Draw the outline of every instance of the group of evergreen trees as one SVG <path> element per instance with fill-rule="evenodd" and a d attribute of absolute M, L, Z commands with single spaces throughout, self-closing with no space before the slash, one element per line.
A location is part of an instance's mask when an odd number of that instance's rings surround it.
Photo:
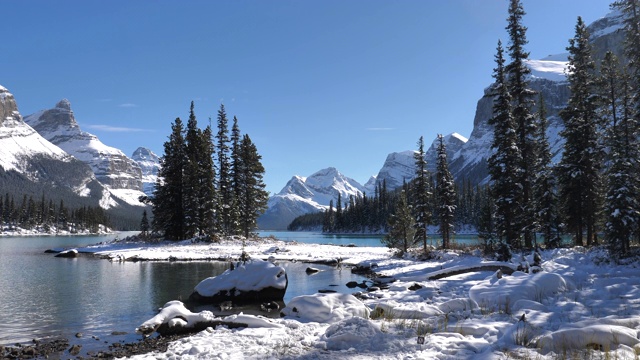
<path fill-rule="evenodd" d="M 484 236 L 491 238 L 495 236 L 500 244 L 515 248 L 530 248 L 536 245 L 535 234 L 541 233 L 547 246 L 558 246 L 560 232 L 572 234 L 576 245 L 595 245 L 599 234 L 603 232 L 615 257 L 628 255 L 630 241 L 640 235 L 638 147 L 640 108 L 640 3 L 636 0 L 621 0 L 612 5 L 624 13 L 626 27 L 625 61 L 621 62 L 609 51 L 599 65 L 593 60 L 588 30 L 582 19 L 578 17 L 574 37 L 568 41 L 569 65 L 567 77 L 571 92 L 568 104 L 560 113 L 565 126 L 560 135 L 565 139 L 562 159 L 556 166 L 552 166 L 548 140 L 546 136 L 547 119 L 542 97 L 535 103 L 536 94 L 528 86 L 529 69 L 525 64 L 529 54 L 523 49 L 526 44 L 526 28 L 522 24 L 522 18 L 525 13 L 520 0 L 510 0 L 507 30 L 510 40 L 507 50 L 511 62 L 506 63 L 502 43 L 498 42 L 493 90 L 494 103 L 493 116 L 490 121 L 494 128 L 493 153 L 489 161 L 492 203 L 484 214 Z"/>
<path fill-rule="evenodd" d="M 94 233 L 100 231 L 100 225 L 105 225 L 109 223 L 109 219 L 104 210 L 100 207 L 94 207 L 84 206 L 72 209 L 67 208 L 62 199 L 57 205 L 50 199 L 46 199 L 44 195 L 37 201 L 31 196 L 24 195 L 21 201 L 17 202 L 12 194 L 6 193 L 4 197 L 0 196 L 0 232 L 14 230 L 18 228 L 29 230 L 35 230 L 47 232 L 55 230 L 60 231 L 77 232 L 86 230 Z"/>
<path fill-rule="evenodd" d="M 192 101 L 186 128 L 179 117 L 171 124 L 172 131 L 164 145 L 164 153 L 152 201 L 153 209 L 152 231 L 161 233 L 168 239 L 180 240 L 206 235 L 233 235 L 242 234 L 247 238 L 256 227 L 256 219 L 266 208 L 268 197 L 263 180 L 264 170 L 256 146 L 248 135 L 241 135 L 236 117 L 234 118 L 230 138 L 225 105 L 221 105 L 217 115 L 217 132 L 214 136 L 211 123 L 202 131 L 198 126 Z"/>

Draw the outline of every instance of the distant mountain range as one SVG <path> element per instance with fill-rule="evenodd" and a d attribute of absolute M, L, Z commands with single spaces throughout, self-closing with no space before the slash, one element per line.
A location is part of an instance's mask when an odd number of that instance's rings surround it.
<path fill-rule="evenodd" d="M 37 112 L 23 118 L 19 112 L 14 96 L 4 87 L 0 86 L 0 183 L 2 190 L 10 193 L 29 194 L 37 198 L 43 194 L 52 199 L 63 200 L 67 206 L 99 206 L 111 212 L 110 215 L 116 223 L 132 222 L 131 217 L 135 213 L 134 222 L 139 221 L 142 211 L 146 206 L 138 201 L 138 197 L 144 195 L 142 191 L 146 183 L 154 183 L 157 172 L 157 156 L 146 149 L 139 149 L 141 163 L 136 162 L 117 149 L 103 144 L 96 136 L 81 130 L 76 121 L 70 104 L 66 99 L 58 102 L 54 108 Z M 144 178 L 142 168 L 149 171 Z"/>
<path fill-rule="evenodd" d="M 489 180 L 487 162 L 492 150 L 493 128 L 488 122 L 492 116 L 493 98 L 489 95 L 490 85 L 477 103 L 473 130 L 468 140 L 457 133 L 448 134 L 444 140 L 446 146 L 450 170 L 457 181 L 467 180 L 474 184 L 487 184 Z M 565 72 L 568 62 L 566 53 L 546 57 L 540 60 L 531 60 L 527 63 L 532 72 L 529 80 L 531 89 L 541 93 L 544 98 L 549 122 L 548 135 L 553 156 L 556 162 L 560 160 L 563 143 L 563 139 L 558 135 L 564 127 L 558 114 L 566 105 L 570 95 L 570 91 Z M 338 191 L 341 187 L 324 179 L 324 187 L 310 191 L 304 184 L 306 179 L 295 175 L 281 192 L 271 197 L 268 211 L 257 221 L 261 229 L 284 229 L 296 217 L 307 213 L 327 209 L 330 199 L 336 201 Z M 377 175 L 364 186 L 350 179 L 352 188 L 372 194 L 376 184 L 385 181 L 388 189 L 394 189 L 411 180 L 415 172 L 414 149 L 389 154 Z M 599 62 L 610 49 L 619 57 L 623 57 L 623 34 L 622 13 L 612 12 L 588 26 L 591 36 L 590 41 L 593 47 L 593 57 Z M 435 171 L 436 157 L 436 145 L 435 140 L 426 152 L 425 157 L 430 171 Z M 326 170 L 322 170 L 308 178 L 316 177 L 320 174 L 330 174 Z M 340 174 L 341 178 L 349 179 L 333 168 L 332 173 Z M 359 194 L 354 191 L 341 195 L 350 194 Z M 315 196 L 317 191 L 323 196 Z"/>
<path fill-rule="evenodd" d="M 53 108 L 40 111 L 22 118 L 13 95 L 0 85 L 0 184 L 4 191 L 29 192 L 37 196 L 44 191 L 67 199 L 76 204 L 98 204 L 106 209 L 119 209 L 119 214 L 140 213 L 143 205 L 137 201 L 139 196 L 152 194 L 160 165 L 158 156 L 146 148 L 138 148 L 130 159 L 120 150 L 103 144 L 96 136 L 81 130 L 76 121 L 68 99 L 61 100 Z M 339 192 L 346 203 L 351 195 L 373 194 L 376 185 L 385 181 L 388 189 L 393 189 L 412 179 L 414 174 L 414 150 L 389 153 L 378 174 L 362 185 L 333 168 L 323 169 L 307 177 L 293 176 L 280 192 L 270 198 L 267 212 L 257 220 L 261 229 L 284 229 L 297 216 L 326 209 L 332 199 L 336 203 Z M 445 138 L 450 169 L 456 180 L 468 180 L 475 184 L 488 183 L 487 159 L 491 153 L 493 130 L 487 121 L 491 118 L 493 101 L 487 88 L 477 104 L 472 133 L 468 139 L 456 133 L 449 134 Z M 557 113 L 566 106 L 570 93 L 565 74 L 567 54 L 558 54 L 539 60 L 531 60 L 527 63 L 531 70 L 530 87 L 543 95 L 547 109 L 549 123 L 548 134 L 555 162 L 560 158 L 563 140 L 558 134 L 564 127 Z M 613 12 L 589 25 L 594 58 L 598 61 L 603 58 L 606 51 L 611 50 L 622 58 L 623 31 L 621 13 Z M 425 154 L 430 171 L 435 171 L 436 149 L 435 139 Z"/>

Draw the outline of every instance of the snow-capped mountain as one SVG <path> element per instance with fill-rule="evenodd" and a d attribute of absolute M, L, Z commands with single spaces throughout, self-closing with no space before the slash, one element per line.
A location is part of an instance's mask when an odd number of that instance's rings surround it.
<path fill-rule="evenodd" d="M 285 229 L 294 218 L 307 213 L 321 211 L 327 208 L 332 200 L 335 207 L 339 193 L 344 205 L 351 195 L 359 196 L 366 191 L 364 187 L 356 181 L 341 174 L 337 169 L 331 167 L 319 171 L 308 177 L 294 176 L 277 195 L 272 196 L 268 203 L 268 210 L 258 220 L 258 225 L 260 229 L 278 230 Z"/>
<path fill-rule="evenodd" d="M 562 148 L 564 141 L 558 134 L 565 128 L 558 113 L 565 107 L 570 95 L 570 91 L 565 72 L 568 64 L 566 53 L 552 55 L 540 60 L 529 60 L 527 64 L 531 70 L 530 83 L 530 88 L 543 95 L 546 107 L 549 124 L 547 135 L 549 139 L 552 154 L 555 162 L 560 160 Z M 493 137 L 493 127 L 487 123 L 492 116 L 493 99 L 488 95 L 491 90 L 491 86 L 486 89 L 483 97 L 478 101 L 474 121 L 474 127 L 468 141 L 450 161 L 450 169 L 454 177 L 459 180 L 467 179 L 475 183 L 487 183 L 489 179 L 487 165 L 487 160 L 491 153 L 491 144 Z M 604 17 L 592 23 L 588 27 L 594 60 L 599 63 L 609 49 L 622 58 L 624 34 L 622 30 L 622 15 L 618 12 L 611 12 Z"/>
<path fill-rule="evenodd" d="M 415 175 L 415 162 L 414 155 L 417 151 L 411 150 L 400 152 L 395 152 L 388 155 L 383 165 L 376 178 L 376 183 L 379 184 L 386 180 L 387 189 L 394 189 L 400 187 L 405 182 L 409 182 Z M 443 141 L 445 145 L 448 159 L 452 159 L 455 155 L 466 143 L 467 139 L 461 135 L 456 133 L 444 136 Z M 427 169 L 434 174 L 436 170 L 437 147 L 437 136 L 425 153 L 425 158 L 427 161 Z"/>
<path fill-rule="evenodd" d="M 142 191 L 142 175 L 140 167 L 131 159 L 126 156 L 121 150 L 105 145 L 94 135 L 81 130 L 76 120 L 69 101 L 64 99 L 57 103 L 54 108 L 40 111 L 25 117 L 24 121 L 32 127 L 45 138 L 79 160 L 88 164 L 99 181 L 110 189 L 112 194 L 133 205 L 142 206 L 137 197 L 144 195 Z"/>
<path fill-rule="evenodd" d="M 160 160 L 158 156 L 149 149 L 144 147 L 139 147 L 134 152 L 131 158 L 137 163 L 141 170 L 142 176 L 142 180 L 143 192 L 149 196 L 153 194 L 154 189 L 160 167 Z"/>
<path fill-rule="evenodd" d="M 0 85 L 0 152 L 0 182 L 3 188 L 19 188 L 25 191 L 55 191 L 59 197 L 79 196 L 85 198 L 87 203 L 101 206 L 106 209 L 118 205 L 117 201 L 113 199 L 110 192 L 97 180 L 89 166 L 78 160 L 44 138 L 24 121 L 19 111 L 13 95 L 5 88 Z"/>

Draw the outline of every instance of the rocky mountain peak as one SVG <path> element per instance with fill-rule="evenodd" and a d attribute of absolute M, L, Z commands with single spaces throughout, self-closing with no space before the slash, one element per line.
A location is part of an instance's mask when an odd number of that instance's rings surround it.
<path fill-rule="evenodd" d="M 6 121 L 22 121 L 22 118 L 18 111 L 18 110 L 13 94 L 10 93 L 7 88 L 0 85 L 0 125 Z"/>
<path fill-rule="evenodd" d="M 140 168 L 142 173 L 142 180 L 143 192 L 149 196 L 153 194 L 154 189 L 160 167 L 160 161 L 158 156 L 149 149 L 144 147 L 139 147 L 134 152 L 132 156 L 132 160 L 135 161 Z"/>
<path fill-rule="evenodd" d="M 62 99 L 56 104 L 55 108 L 64 110 L 71 111 L 71 105 L 68 99 Z"/>

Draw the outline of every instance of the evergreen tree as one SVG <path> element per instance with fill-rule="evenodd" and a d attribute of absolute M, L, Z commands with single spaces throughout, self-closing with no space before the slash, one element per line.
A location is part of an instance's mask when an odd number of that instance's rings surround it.
<path fill-rule="evenodd" d="M 541 92 L 539 96 L 537 117 L 538 123 L 535 136 L 536 152 L 534 186 L 534 200 L 536 220 L 537 225 L 536 230 L 542 233 L 546 247 L 556 247 L 560 245 L 559 230 L 559 223 L 555 190 L 556 185 L 551 162 L 552 158 L 547 133 L 548 123 L 544 99 Z"/>
<path fill-rule="evenodd" d="M 400 195 L 395 212 L 389 219 L 389 232 L 382 240 L 383 243 L 390 248 L 394 248 L 399 249 L 402 253 L 406 253 L 409 247 L 413 245 L 414 243 L 416 229 L 414 216 L 413 218 L 411 207 L 408 205 L 405 191 L 403 190 Z"/>
<path fill-rule="evenodd" d="M 213 141 L 213 134 L 211 126 L 209 124 L 202 133 L 201 142 L 201 150 L 199 174 L 201 185 L 199 195 L 199 217 L 200 223 L 199 228 L 202 234 L 212 235 L 217 232 L 216 211 L 217 206 L 216 179 L 216 174 L 214 162 L 215 147 Z"/>
<path fill-rule="evenodd" d="M 250 233 L 256 228 L 256 219 L 266 210 L 269 197 L 269 193 L 265 190 L 265 185 L 263 181 L 263 176 L 265 171 L 256 147 L 248 135 L 244 134 L 240 144 L 241 161 L 240 174 L 240 201 L 238 202 L 240 210 L 240 228 L 245 237 L 249 237 Z"/>
<path fill-rule="evenodd" d="M 329 208 L 328 209 L 324 214 L 322 232 L 325 233 L 329 233 L 333 232 L 335 224 L 335 215 L 333 207 L 333 200 L 330 200 Z"/>
<path fill-rule="evenodd" d="M 236 227 L 233 223 L 232 209 L 233 203 L 233 192 L 231 174 L 231 164 L 229 158 L 229 150 L 228 121 L 226 115 L 225 108 L 222 103 L 218 112 L 217 123 L 218 131 L 216 137 L 217 145 L 218 167 L 218 204 L 217 217 L 222 233 L 228 235 L 235 233 Z"/>
<path fill-rule="evenodd" d="M 493 219 L 497 236 L 500 241 L 514 247 L 520 247 L 519 240 L 521 231 L 520 220 L 520 204 L 522 185 L 519 181 L 523 178 L 521 166 L 522 157 L 518 143 L 516 127 L 512 114 L 510 93 L 507 86 L 502 44 L 499 40 L 495 57 L 496 65 L 493 76 L 495 80 L 494 91 L 493 117 L 488 122 L 494 127 L 494 133 L 492 146 L 493 152 L 488 161 L 489 173 L 491 177 L 491 192 L 495 205 L 495 213 Z"/>
<path fill-rule="evenodd" d="M 534 206 L 532 201 L 533 189 L 533 169 L 535 165 L 535 119 L 531 111 L 533 103 L 532 97 L 535 93 L 529 87 L 528 78 L 531 71 L 526 64 L 529 54 L 523 48 L 528 42 L 526 38 L 526 27 L 522 25 L 522 18 L 526 14 L 520 0 L 510 0 L 509 13 L 507 29 L 510 39 L 508 50 L 511 61 L 505 68 L 508 87 L 512 102 L 511 110 L 514 121 L 517 137 L 516 145 L 520 152 L 520 160 L 518 164 L 519 183 L 522 188 L 519 197 L 515 199 L 519 206 L 519 211 L 515 213 L 515 222 L 519 223 L 524 239 L 524 245 L 527 249 L 532 247 L 535 228 Z"/>
<path fill-rule="evenodd" d="M 456 210 L 456 204 L 457 200 L 456 195 L 455 186 L 452 175 L 449 170 L 446 149 L 443 139 L 443 137 L 440 133 L 438 136 L 437 161 L 437 185 L 436 190 L 439 213 L 439 231 L 442 235 L 443 241 L 443 248 L 446 249 L 450 247 L 450 240 L 454 230 L 454 218 Z"/>
<path fill-rule="evenodd" d="M 187 162 L 185 151 L 185 142 L 183 134 L 184 130 L 183 124 L 180 118 L 177 118 L 171 126 L 172 130 L 168 140 L 164 144 L 164 155 L 160 160 L 161 164 L 154 192 L 153 212 L 154 216 L 153 223 L 153 227 L 154 231 L 163 232 L 165 237 L 168 239 L 178 240 L 185 239 L 185 224 L 183 200 L 184 199 L 183 188 L 183 174 L 185 170 Z"/>
<path fill-rule="evenodd" d="M 576 245 L 583 246 L 583 234 L 586 230 L 587 245 L 595 244 L 596 240 L 598 216 L 602 197 L 601 186 L 601 174 L 602 152 L 599 142 L 600 137 L 597 130 L 599 121 L 596 110 L 597 103 L 595 94 L 595 65 L 591 57 L 591 47 L 588 40 L 589 36 L 587 29 L 582 19 L 578 16 L 575 37 L 570 40 L 570 46 L 566 49 L 570 52 L 568 79 L 571 91 L 571 96 L 565 109 L 561 111 L 560 115 L 564 122 L 565 128 L 560 134 L 565 138 L 564 151 L 559 166 L 560 195 L 563 200 L 563 211 L 568 229 L 574 233 Z"/>
<path fill-rule="evenodd" d="M 243 166 L 240 146 L 242 140 L 237 118 L 234 115 L 231 133 L 231 163 L 230 172 L 231 186 L 233 190 L 233 204 L 230 215 L 232 225 L 233 224 L 238 224 L 241 215 L 238 211 L 241 200 L 241 190 L 242 184 L 241 169 Z"/>
<path fill-rule="evenodd" d="M 148 235 L 148 231 L 149 233 L 150 227 L 146 209 L 143 212 L 143 213 L 140 225 L 141 235 L 143 237 L 149 236 Z"/>
<path fill-rule="evenodd" d="M 417 142 L 418 150 L 414 154 L 414 159 L 416 172 L 412 184 L 412 204 L 415 217 L 415 224 L 416 230 L 414 234 L 414 242 L 419 243 L 423 243 L 423 250 L 427 254 L 427 231 L 431 221 L 432 215 L 430 204 L 430 200 L 432 195 L 430 178 L 425 157 L 424 144 L 422 135 Z"/>
<path fill-rule="evenodd" d="M 614 258 L 618 258 L 628 255 L 630 251 L 630 240 L 640 224 L 640 186 L 638 178 L 638 139 L 639 133 L 638 124 L 632 115 L 634 110 L 630 107 L 632 100 L 631 95 L 632 91 L 629 86 L 629 78 L 620 70 L 617 58 L 611 52 L 607 52 L 601 66 L 600 91 L 603 104 L 603 117 L 608 121 L 608 142 L 610 167 L 607 172 L 608 186 L 605 201 L 605 212 L 606 216 L 605 235 L 611 253 Z"/>
<path fill-rule="evenodd" d="M 199 234 L 201 222 L 199 205 L 200 201 L 200 189 L 202 185 L 200 176 L 202 151 L 202 131 L 198 128 L 197 121 L 194 111 L 194 103 L 192 100 L 190 108 L 189 118 L 187 122 L 185 139 L 185 148 L 186 162 L 183 174 L 183 188 L 184 236 L 187 238 L 192 238 Z"/>

